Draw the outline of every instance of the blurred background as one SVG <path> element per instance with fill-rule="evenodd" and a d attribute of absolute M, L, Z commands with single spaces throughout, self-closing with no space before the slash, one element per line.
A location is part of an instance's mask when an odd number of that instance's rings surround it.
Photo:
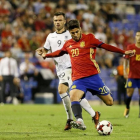
<path fill-rule="evenodd" d="M 44 60 L 35 53 L 36 49 L 43 46 L 48 35 L 50 33 L 55 31 L 53 24 L 53 14 L 56 12 L 61 11 L 65 12 L 67 20 L 68 21 L 72 19 L 79 19 L 83 33 L 93 33 L 96 37 L 104 42 L 125 50 L 127 45 L 131 44 L 135 42 L 134 36 L 136 31 L 140 30 L 140 0 L 127 0 L 123 1 L 107 0 L 109 1 L 101 0 L 31 0 L 0 0 L 0 59 L 4 58 L 6 50 L 11 50 L 12 56 L 16 60 L 18 64 L 19 76 L 20 81 L 16 86 L 15 95 L 15 99 L 11 101 L 10 92 L 10 86 L 7 84 L 5 89 L 6 103 L 12 103 L 16 104 L 21 103 L 47 103 L 45 104 L 62 103 L 57 90 L 58 83 L 58 79 L 56 75 L 55 67 L 54 63 L 52 59 L 48 59 Z M 101 71 L 100 75 L 104 82 L 110 89 L 114 96 L 115 104 L 124 104 L 126 93 L 124 86 L 126 81 L 123 77 L 123 60 L 122 55 L 116 53 L 112 53 L 101 49 L 97 49 L 96 60 L 100 67 Z M 99 101 L 98 97 L 94 96 L 87 92 L 86 98 L 91 101 Z M 136 101 L 138 97 L 137 91 L 136 89 L 133 97 L 133 101 Z M 1 94 L 1 87 L 0 92 Z"/>

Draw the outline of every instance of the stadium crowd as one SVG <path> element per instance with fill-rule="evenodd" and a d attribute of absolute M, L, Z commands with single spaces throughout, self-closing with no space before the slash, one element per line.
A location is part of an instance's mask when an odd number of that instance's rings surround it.
<path fill-rule="evenodd" d="M 134 16 L 138 15 L 140 10 L 138 6 L 134 4 L 110 3 L 104 3 L 99 1 L 91 0 L 71 0 L 73 1 L 67 0 L 19 0 L 1 0 L 0 3 L 0 57 L 3 58 L 5 51 L 10 50 L 13 56 L 18 62 L 19 70 L 21 69 L 21 65 L 24 61 L 26 63 L 29 58 L 30 62 L 31 68 L 33 68 L 35 73 L 36 73 L 35 69 L 42 69 L 40 68 L 50 69 L 54 76 L 55 74 L 55 67 L 52 59 L 48 59 L 44 60 L 39 57 L 35 52 L 36 49 L 43 46 L 47 37 L 49 33 L 54 32 L 53 19 L 53 13 L 61 11 L 66 13 L 67 22 L 71 19 L 79 19 L 80 23 L 83 33 L 93 33 L 95 36 L 97 38 L 108 44 L 113 45 L 125 50 L 127 45 L 134 43 L 134 34 L 136 30 L 133 25 L 136 24 L 138 30 L 139 26 L 136 22 L 138 21 L 133 22 L 134 17 L 131 21 L 131 26 L 130 26 L 130 21 L 128 18 L 129 14 Z M 122 55 L 109 52 L 104 50 L 98 49 L 96 56 L 96 60 L 99 65 L 101 69 L 106 69 L 115 68 L 119 66 Z M 22 78 L 23 72 L 20 73 Z"/>

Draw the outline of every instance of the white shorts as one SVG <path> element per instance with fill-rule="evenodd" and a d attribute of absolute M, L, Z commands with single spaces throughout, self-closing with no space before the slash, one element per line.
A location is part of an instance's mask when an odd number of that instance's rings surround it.
<path fill-rule="evenodd" d="M 71 87 L 72 83 L 72 81 L 71 76 L 72 72 L 71 68 L 67 68 L 69 69 L 66 69 L 62 71 L 57 74 L 59 79 L 59 84 L 62 83 L 68 83 L 68 86 Z"/>

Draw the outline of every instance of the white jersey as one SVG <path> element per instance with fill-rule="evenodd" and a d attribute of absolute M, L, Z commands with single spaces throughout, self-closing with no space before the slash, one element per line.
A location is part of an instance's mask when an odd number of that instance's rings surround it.
<path fill-rule="evenodd" d="M 49 34 L 44 45 L 44 48 L 51 51 L 52 52 L 56 51 L 61 49 L 66 41 L 72 38 L 71 37 L 71 36 L 68 30 L 66 30 L 66 31 L 60 34 L 56 33 L 57 32 L 51 33 Z M 53 58 L 55 62 L 56 67 L 57 75 L 59 75 L 59 73 L 67 68 L 71 67 L 71 65 L 70 58 L 68 54 L 64 54 L 64 55 L 59 57 L 55 57 Z"/>

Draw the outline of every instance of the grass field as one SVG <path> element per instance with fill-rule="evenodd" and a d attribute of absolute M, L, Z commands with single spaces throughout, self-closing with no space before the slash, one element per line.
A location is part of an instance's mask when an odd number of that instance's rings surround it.
<path fill-rule="evenodd" d="M 12 105 L 8 105 L 0 106 L 0 140 L 140 140 L 140 118 L 138 118 L 138 106 L 132 106 L 131 108 L 130 117 L 127 119 L 123 117 L 123 113 L 125 106 L 115 106 L 109 107 L 102 105 L 104 106 L 92 106 L 95 110 L 99 110 L 102 114 L 100 120 L 109 120 L 113 125 L 113 133 L 109 136 L 99 136 L 91 120 L 91 118 L 83 109 L 83 115 L 85 123 L 87 127 L 87 130 L 83 131 L 82 130 L 72 129 L 69 131 L 63 131 L 65 124 L 66 120 L 66 116 L 63 105 L 59 104 L 61 105 L 16 105 L 18 106 Z"/>

